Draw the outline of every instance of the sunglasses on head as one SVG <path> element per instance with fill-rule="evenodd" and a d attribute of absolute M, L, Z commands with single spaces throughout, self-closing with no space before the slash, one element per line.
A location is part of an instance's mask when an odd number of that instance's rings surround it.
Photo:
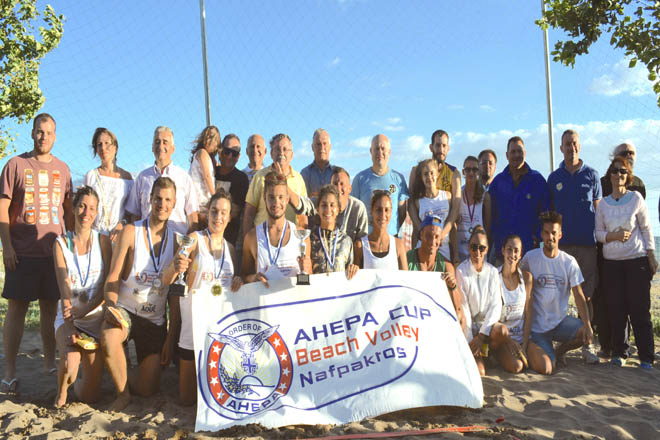
<path fill-rule="evenodd" d="M 483 253 L 484 252 L 486 251 L 487 247 L 488 246 L 476 244 L 471 244 L 470 246 L 470 250 L 474 252 L 478 251 Z"/>
<path fill-rule="evenodd" d="M 240 153 L 239 151 L 231 149 L 232 148 L 223 147 L 222 150 L 222 154 L 225 155 L 230 155 L 234 157 L 238 157 Z"/>

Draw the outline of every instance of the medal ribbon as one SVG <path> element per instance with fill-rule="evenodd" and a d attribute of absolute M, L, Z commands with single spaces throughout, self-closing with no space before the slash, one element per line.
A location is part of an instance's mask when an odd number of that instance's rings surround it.
<path fill-rule="evenodd" d="M 90 251 L 88 254 L 88 265 L 86 274 L 84 278 L 83 278 L 82 274 L 78 260 L 78 253 L 74 243 L 73 249 L 74 247 L 74 262 L 76 266 L 81 284 L 81 288 L 85 289 L 89 277 L 91 264 L 91 253 L 93 240 L 93 236 L 90 232 Z"/>
<path fill-rule="evenodd" d="M 476 203 L 473 203 L 472 206 L 472 210 L 470 210 L 470 204 L 467 195 L 467 191 L 464 191 L 465 195 L 465 199 L 469 216 L 470 218 L 470 224 L 472 225 L 475 212 L 476 208 Z"/>
<path fill-rule="evenodd" d="M 147 218 L 145 222 L 146 224 L 147 235 L 150 255 L 154 269 L 156 274 L 160 273 L 161 258 L 166 247 L 169 235 L 169 231 L 165 225 L 165 235 L 162 241 L 161 246 L 161 251 L 158 256 L 158 258 L 155 257 L 155 253 L 153 248 L 150 230 L 149 225 L 149 218 Z"/>
<path fill-rule="evenodd" d="M 336 258 L 336 247 L 338 236 L 339 231 L 335 228 L 335 236 L 333 244 L 332 253 L 332 258 L 329 257 L 326 246 L 325 245 L 320 226 L 319 225 L 318 230 L 319 237 L 324 254 L 327 262 L 334 271 L 334 267 Z"/>
<path fill-rule="evenodd" d="M 211 235 L 209 229 L 206 230 L 209 240 L 209 250 L 211 255 L 213 259 L 214 269 L 214 280 L 220 279 L 222 270 L 224 263 L 226 251 L 226 247 L 223 242 L 222 254 L 219 267 L 216 266 L 216 259 L 213 255 L 212 250 L 212 240 Z"/>
<path fill-rule="evenodd" d="M 288 221 L 285 221 L 285 225 L 282 232 L 277 248 L 277 251 L 274 258 L 272 256 L 270 250 L 271 244 L 270 246 L 270 241 L 267 229 L 267 222 L 263 222 L 263 227 L 267 243 L 267 247 L 269 262 L 271 266 L 275 265 L 280 253 L 282 245 L 288 226 Z"/>

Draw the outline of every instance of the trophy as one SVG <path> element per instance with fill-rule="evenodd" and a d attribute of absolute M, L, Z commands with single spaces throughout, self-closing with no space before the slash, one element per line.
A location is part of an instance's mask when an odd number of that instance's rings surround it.
<path fill-rule="evenodd" d="M 187 294 L 187 286 L 184 280 L 184 274 L 180 273 L 177 277 L 176 281 L 169 287 L 168 295 L 172 296 L 185 297 Z M 183 255 L 187 258 L 190 246 L 194 243 L 194 239 L 186 235 L 176 234 L 177 242 L 179 246 L 179 255 Z"/>
<path fill-rule="evenodd" d="M 311 230 L 305 229 L 295 230 L 294 232 L 296 236 L 299 240 L 299 245 L 300 255 L 301 259 L 304 259 L 306 250 L 306 245 L 305 241 L 310 235 Z M 301 271 L 297 276 L 297 285 L 309 285 L 309 274 L 306 274 L 302 268 Z"/>

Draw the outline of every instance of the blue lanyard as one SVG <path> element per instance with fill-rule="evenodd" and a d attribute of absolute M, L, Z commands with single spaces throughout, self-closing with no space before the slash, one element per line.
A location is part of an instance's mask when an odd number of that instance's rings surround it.
<path fill-rule="evenodd" d="M 161 250 L 159 254 L 157 260 L 155 256 L 153 248 L 149 226 L 149 219 L 147 218 L 145 222 L 146 226 L 148 242 L 150 255 L 154 269 L 155 273 L 160 273 L 161 258 L 166 248 L 169 232 L 165 224 L 165 235 L 162 241 L 161 246 Z"/>
<path fill-rule="evenodd" d="M 224 263 L 226 250 L 226 246 L 223 241 L 222 254 L 219 267 L 216 266 L 216 259 L 212 253 L 212 240 L 211 235 L 209 229 L 206 230 L 209 240 L 209 252 L 213 258 L 214 268 L 214 279 L 220 279 L 221 274 Z"/>
<path fill-rule="evenodd" d="M 78 260 L 78 255 L 77 250 L 74 243 L 73 249 L 74 251 L 74 262 L 76 266 L 81 284 L 81 287 L 84 289 L 85 288 L 89 277 L 91 264 L 91 258 L 93 239 L 93 231 L 90 235 L 90 250 L 88 254 L 88 265 L 86 274 L 84 278 L 83 278 L 82 274 Z"/>
<path fill-rule="evenodd" d="M 327 262 L 333 270 L 335 265 L 336 257 L 335 259 L 336 251 L 336 247 L 339 231 L 335 228 L 335 236 L 333 244 L 332 254 L 332 258 L 329 257 L 323 238 L 320 225 L 318 229 L 319 240 Z"/>
<path fill-rule="evenodd" d="M 268 232 L 267 227 L 267 221 L 263 223 L 263 227 L 265 235 L 266 241 L 266 247 L 268 252 L 269 262 L 271 266 L 275 264 L 279 256 L 284 238 L 288 227 L 288 221 L 285 221 L 285 225 L 282 232 L 277 248 L 277 252 L 274 258 L 271 256 L 270 247 L 270 241 Z"/>

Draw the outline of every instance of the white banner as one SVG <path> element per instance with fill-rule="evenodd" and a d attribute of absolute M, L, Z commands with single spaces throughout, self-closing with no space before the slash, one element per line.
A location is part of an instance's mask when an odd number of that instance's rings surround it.
<path fill-rule="evenodd" d="M 480 408 L 483 400 L 483 388 L 476 365 L 459 325 L 445 285 L 438 273 L 420 272 L 360 270 L 354 280 L 348 281 L 343 273 L 311 276 L 310 286 L 295 286 L 295 278 L 272 282 L 268 289 L 260 283 L 247 284 L 237 293 L 227 292 L 215 297 L 208 293 L 196 293 L 192 300 L 195 361 L 197 366 L 198 392 L 196 430 L 214 431 L 238 424 L 259 423 L 269 428 L 293 424 L 341 424 L 406 408 L 445 405 Z"/>

